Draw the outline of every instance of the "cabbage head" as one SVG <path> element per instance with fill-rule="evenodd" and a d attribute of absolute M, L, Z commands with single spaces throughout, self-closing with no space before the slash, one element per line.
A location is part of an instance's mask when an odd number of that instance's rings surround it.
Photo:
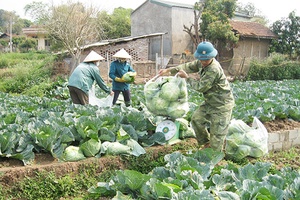
<path fill-rule="evenodd" d="M 173 82 L 168 82 L 162 85 L 160 93 L 160 97 L 170 102 L 177 101 L 179 97 L 180 93 L 180 88 Z"/>
<path fill-rule="evenodd" d="M 129 146 L 122 144 L 118 142 L 109 142 L 105 141 L 101 146 L 101 151 L 99 152 L 109 155 L 117 155 L 126 154 L 130 154 L 132 150 L 131 149 Z"/>
<path fill-rule="evenodd" d="M 189 124 L 189 121 L 184 118 L 178 118 L 177 117 L 176 122 L 179 122 L 180 126 L 179 128 L 180 132 L 180 136 L 179 134 L 180 139 L 190 138 L 194 138 L 196 137 L 195 133 L 193 129 Z"/>
<path fill-rule="evenodd" d="M 88 157 L 92 157 L 96 155 L 100 150 L 101 146 L 101 142 L 102 141 L 91 138 L 80 145 L 80 148 L 85 156 Z"/>
<path fill-rule="evenodd" d="M 264 149 L 260 148 L 253 147 L 255 148 L 251 148 L 249 155 L 252 157 L 257 158 L 261 157 L 265 155 L 265 153 Z"/>
<path fill-rule="evenodd" d="M 159 91 L 160 90 L 160 86 L 159 83 L 155 82 L 147 82 L 145 85 L 144 89 L 144 93 L 145 99 L 150 99 L 154 97 Z"/>
<path fill-rule="evenodd" d="M 168 108 L 167 112 L 168 116 L 169 116 L 174 119 L 183 117 L 187 112 L 188 112 L 189 108 L 188 102 L 183 103 L 176 101 L 172 102 L 171 102 Z"/>
<path fill-rule="evenodd" d="M 164 99 L 160 98 L 159 94 L 155 95 L 152 99 L 148 99 L 147 104 L 148 109 L 152 112 L 157 115 L 165 115 L 168 113 L 166 112 L 168 107 L 169 107 L 169 101 L 168 101 Z"/>
<path fill-rule="evenodd" d="M 124 79 L 126 83 L 133 83 L 135 79 L 136 72 L 128 72 L 126 73 L 122 76 L 123 81 Z"/>
<path fill-rule="evenodd" d="M 85 159 L 85 157 L 82 151 L 79 147 L 70 145 L 70 146 L 67 147 L 64 151 L 62 157 L 63 161 L 78 161 L 84 159 Z"/>
<path fill-rule="evenodd" d="M 234 154 L 234 157 L 237 159 L 241 159 L 246 157 L 249 156 L 251 149 L 252 148 L 246 145 L 239 145 L 237 150 Z"/>

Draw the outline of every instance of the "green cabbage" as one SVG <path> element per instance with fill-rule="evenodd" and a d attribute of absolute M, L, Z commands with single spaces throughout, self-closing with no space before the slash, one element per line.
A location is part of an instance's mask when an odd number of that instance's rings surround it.
<path fill-rule="evenodd" d="M 187 113 L 189 108 L 188 106 L 188 102 L 183 103 L 176 101 L 178 102 L 174 101 L 176 102 L 171 102 L 167 110 L 168 115 L 172 118 L 174 119 L 179 118 L 183 116 Z"/>
<path fill-rule="evenodd" d="M 267 140 L 268 134 L 265 128 L 259 120 L 255 116 L 252 127 L 249 126 L 241 120 L 234 120 L 236 119 L 231 120 L 226 138 L 226 142 L 225 149 L 226 154 L 232 156 L 236 159 L 241 159 L 247 156 L 256 157 L 256 158 L 260 157 L 264 155 L 268 152 L 268 147 Z"/>
<path fill-rule="evenodd" d="M 79 147 L 75 146 L 71 146 L 73 145 L 69 146 L 64 150 L 62 158 L 65 161 L 78 161 L 84 159 L 85 159 L 85 157 L 82 151 Z"/>
<path fill-rule="evenodd" d="M 237 159 L 241 159 L 248 156 L 250 154 L 251 148 L 250 146 L 244 145 L 239 145 L 237 151 L 232 155 Z"/>
<path fill-rule="evenodd" d="M 160 97 L 157 93 L 157 96 L 156 94 L 150 102 L 151 108 L 152 109 L 148 109 L 153 112 L 164 111 L 167 107 L 168 109 L 169 103 L 170 102 L 162 98 L 160 98 Z"/>
<path fill-rule="evenodd" d="M 80 148 L 85 156 L 88 157 L 92 157 L 96 155 L 100 150 L 101 146 L 101 141 L 99 140 L 94 139 L 90 139 L 80 145 Z"/>
<path fill-rule="evenodd" d="M 109 155 L 115 155 L 126 154 L 130 154 L 131 152 L 131 148 L 129 146 L 122 144 L 118 142 L 111 142 L 105 141 L 101 146 L 101 153 Z"/>
<path fill-rule="evenodd" d="M 128 72 L 124 74 L 122 78 L 122 79 L 126 81 L 126 83 L 133 83 L 134 82 L 136 73 L 134 72 Z"/>
<path fill-rule="evenodd" d="M 171 117 L 173 119 L 179 118 L 184 116 L 189 110 L 189 105 L 187 101 L 187 94 L 188 96 L 187 89 L 185 79 L 171 76 L 165 77 L 160 77 L 154 81 L 152 80 L 148 81 L 145 85 L 144 89 L 144 93 L 146 102 L 146 106 L 150 112 L 156 115 Z"/>
<path fill-rule="evenodd" d="M 176 122 L 179 122 L 180 124 L 179 128 L 180 132 L 180 139 L 191 138 L 191 137 L 194 138 L 196 137 L 194 130 L 189 124 L 189 121 L 184 118 L 178 118 L 177 117 Z"/>
<path fill-rule="evenodd" d="M 146 100 L 150 100 L 159 92 L 160 88 L 160 87 L 159 83 L 155 82 L 147 82 L 144 88 L 144 95 Z"/>
<path fill-rule="evenodd" d="M 163 84 L 161 88 L 160 95 L 161 98 L 171 102 L 174 101 L 178 100 L 180 93 L 180 89 L 177 85 L 172 82 L 168 82 L 164 84 Z"/>

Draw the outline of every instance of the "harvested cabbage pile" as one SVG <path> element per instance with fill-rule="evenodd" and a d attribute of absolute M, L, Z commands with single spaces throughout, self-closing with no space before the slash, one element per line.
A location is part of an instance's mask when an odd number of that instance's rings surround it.
<path fill-rule="evenodd" d="M 149 111 L 156 115 L 169 117 L 173 119 L 180 118 L 184 116 L 188 112 L 189 108 L 187 97 L 187 87 L 185 79 L 175 76 L 165 76 L 163 77 L 158 77 L 156 80 L 152 79 L 148 81 L 145 85 L 144 89 L 144 93 L 147 107 Z"/>
<path fill-rule="evenodd" d="M 226 138 L 226 143 L 225 150 L 226 154 L 237 159 L 241 159 L 245 157 L 249 156 L 257 158 L 261 157 L 268 153 L 268 133 L 266 129 L 262 123 L 255 117 L 252 124 L 252 127 L 249 126 L 241 120 L 237 120 L 235 119 L 231 120 L 229 127 L 228 134 Z"/>

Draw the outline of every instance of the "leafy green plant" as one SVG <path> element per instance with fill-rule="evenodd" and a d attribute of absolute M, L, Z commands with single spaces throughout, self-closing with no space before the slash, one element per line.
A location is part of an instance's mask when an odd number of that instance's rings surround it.
<path fill-rule="evenodd" d="M 169 151 L 159 151 L 155 155 L 152 149 L 149 153 L 149 151 L 145 154 L 142 155 L 138 157 L 128 156 L 122 156 L 122 158 L 125 162 L 126 160 L 126 168 L 131 170 L 135 170 L 140 172 L 143 173 L 148 173 L 154 168 L 162 165 L 166 163 L 165 162 L 163 159 L 164 155 L 165 155 L 169 152 L 169 154 L 172 150 L 173 149 L 169 149 Z"/>
<path fill-rule="evenodd" d="M 0 88 L 3 92 L 21 94 L 28 94 L 34 96 L 34 94 L 38 94 L 38 96 L 44 96 L 47 90 L 51 89 L 51 85 L 53 84 L 50 80 L 52 69 L 53 64 L 54 56 L 49 56 L 49 54 L 44 53 L 23 53 L 25 54 L 17 53 L 13 53 L 11 54 L 6 54 L 0 58 L 0 66 L 3 66 L 3 68 L 7 68 L 2 72 L 4 75 L 0 75 L 2 78 L 0 82 Z M 44 92 L 44 94 L 41 93 Z"/>
<path fill-rule="evenodd" d="M 95 171 L 95 167 L 91 166 L 84 166 L 80 171 L 80 173 L 76 174 L 65 175 L 60 177 L 56 176 L 54 172 L 47 172 L 45 171 L 37 172 L 34 177 L 27 177 L 22 181 L 15 185 L 10 193 L 13 193 L 14 198 L 21 199 L 58 199 L 63 198 L 67 199 L 70 197 L 77 197 L 84 196 L 87 189 L 96 183 Z M 3 197 L 7 197 L 7 193 L 6 195 Z"/>
<path fill-rule="evenodd" d="M 222 159 L 224 155 L 219 152 L 215 152 L 211 149 L 206 149 L 185 155 L 178 152 L 166 155 L 165 158 L 166 164 L 155 168 L 149 173 L 145 174 L 132 170 L 120 170 L 107 182 L 101 182 L 89 189 L 90 195 L 99 197 L 102 196 L 126 199 L 174 199 L 197 199 L 202 196 L 208 199 L 221 199 L 225 198 L 236 199 L 296 199 L 300 197 L 300 193 L 298 189 L 300 175 L 299 172 L 291 170 L 291 168 L 283 168 L 279 171 L 275 170 L 274 174 L 270 174 L 272 166 L 270 163 L 257 162 L 254 164 L 247 164 L 244 166 L 239 166 L 230 164 L 218 170 L 212 170 Z"/>
<path fill-rule="evenodd" d="M 250 69 L 247 75 L 246 79 L 249 80 L 274 80 L 295 79 L 299 79 L 300 77 L 300 73 L 299 62 L 298 62 L 287 60 L 285 55 L 279 54 L 274 54 L 268 58 L 267 59 L 262 61 L 255 59 L 251 60 L 250 65 Z"/>

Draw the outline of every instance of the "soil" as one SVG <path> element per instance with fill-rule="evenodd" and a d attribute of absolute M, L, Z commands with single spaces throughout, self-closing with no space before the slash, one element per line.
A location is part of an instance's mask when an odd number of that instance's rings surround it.
<path fill-rule="evenodd" d="M 282 119 L 284 120 L 276 120 L 268 122 L 265 122 L 264 125 L 268 131 L 268 132 L 272 132 L 286 130 L 292 130 L 297 128 L 300 129 L 300 122 L 298 121 L 291 120 L 287 119 Z"/>

